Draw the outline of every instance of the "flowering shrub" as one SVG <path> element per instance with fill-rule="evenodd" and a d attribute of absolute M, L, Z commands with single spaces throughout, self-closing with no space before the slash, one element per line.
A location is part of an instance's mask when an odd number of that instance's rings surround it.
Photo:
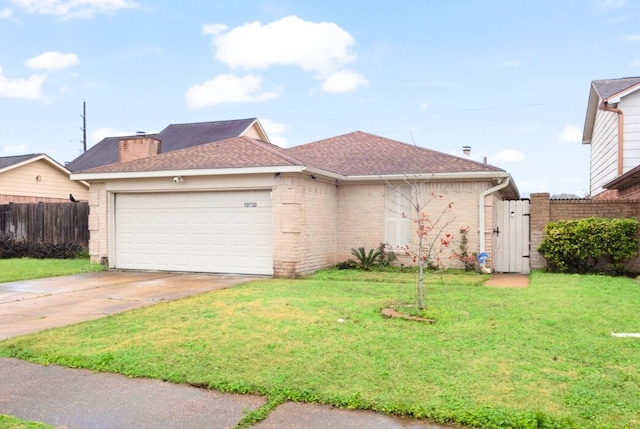
<path fill-rule="evenodd" d="M 480 266 L 477 260 L 477 254 L 474 252 L 470 254 L 468 248 L 468 236 L 469 226 L 459 228 L 460 242 L 458 247 L 459 251 L 454 253 L 452 257 L 458 260 L 463 263 L 465 271 L 479 271 Z"/>

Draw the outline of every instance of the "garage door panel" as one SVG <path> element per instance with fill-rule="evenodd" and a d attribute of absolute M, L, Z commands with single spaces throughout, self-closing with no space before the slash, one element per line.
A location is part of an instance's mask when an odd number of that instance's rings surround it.
<path fill-rule="evenodd" d="M 243 191 L 239 192 L 208 192 L 125 194 L 116 194 L 116 264 L 117 268 L 256 274 L 273 275 L 271 199 L 269 191 Z"/>

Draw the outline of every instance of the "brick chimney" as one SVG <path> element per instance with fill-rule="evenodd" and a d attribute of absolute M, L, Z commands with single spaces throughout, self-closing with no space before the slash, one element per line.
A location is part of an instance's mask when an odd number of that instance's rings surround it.
<path fill-rule="evenodd" d="M 470 157 L 471 150 L 471 146 L 463 146 L 462 151 L 463 149 L 463 154 L 469 157 Z"/>
<path fill-rule="evenodd" d="M 125 162 L 150 157 L 160 153 L 161 145 L 161 141 L 144 135 L 137 135 L 139 136 L 123 139 L 119 141 L 119 162 Z"/>

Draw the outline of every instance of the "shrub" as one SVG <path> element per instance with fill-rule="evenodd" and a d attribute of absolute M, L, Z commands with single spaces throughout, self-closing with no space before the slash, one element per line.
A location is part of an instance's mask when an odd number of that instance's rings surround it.
<path fill-rule="evenodd" d="M 381 252 L 373 249 L 370 249 L 367 253 L 363 247 L 356 248 L 358 249 L 352 248 L 351 253 L 355 256 L 357 260 L 349 259 L 347 262 L 354 264 L 356 268 L 361 269 L 367 271 L 373 267 L 380 264 L 381 256 L 382 256 Z"/>
<path fill-rule="evenodd" d="M 397 257 L 394 252 L 389 250 L 391 246 L 387 243 L 381 242 L 378 247 L 377 250 L 380 254 L 379 262 L 381 266 L 391 266 L 396 259 L 397 261 Z"/>
<path fill-rule="evenodd" d="M 624 261 L 638 255 L 638 241 L 636 237 L 640 224 L 637 219 L 620 219 L 589 218 L 576 220 L 551 222 L 545 226 L 545 237 L 538 250 L 547 261 L 547 267 L 549 271 L 575 273 L 584 273 L 603 272 L 616 275 L 624 274 Z"/>
<path fill-rule="evenodd" d="M 68 242 L 60 243 L 29 242 L 21 240 L 16 240 L 13 234 L 0 234 L 0 259 L 21 258 L 26 257 L 40 259 L 44 259 L 48 258 L 55 259 L 70 259 L 78 257 L 84 251 L 83 247 L 77 244 Z"/>
<path fill-rule="evenodd" d="M 463 263 L 464 269 L 466 271 L 475 271 L 480 272 L 480 265 L 477 259 L 477 253 L 473 252 L 469 254 L 468 243 L 468 237 L 469 227 L 462 227 L 459 229 L 460 237 L 460 243 L 458 247 L 460 251 L 454 252 L 452 257 L 457 259 Z"/>

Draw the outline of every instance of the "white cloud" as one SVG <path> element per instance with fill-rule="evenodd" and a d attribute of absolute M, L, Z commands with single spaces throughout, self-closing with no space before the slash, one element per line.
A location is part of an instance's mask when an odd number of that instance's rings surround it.
<path fill-rule="evenodd" d="M 632 35 L 625 35 L 622 39 L 622 40 L 633 41 L 640 41 L 640 34 L 634 34 Z"/>
<path fill-rule="evenodd" d="M 36 100 L 43 99 L 42 92 L 42 86 L 46 79 L 46 76 L 40 75 L 33 75 L 26 79 L 9 79 L 4 76 L 0 66 L 0 97 L 18 98 Z"/>
<path fill-rule="evenodd" d="M 521 65 L 521 61 L 517 60 L 508 60 L 510 61 L 505 61 L 496 65 L 497 68 L 502 68 L 500 69 L 507 68 L 516 68 L 520 66 Z"/>
<path fill-rule="evenodd" d="M 25 63 L 27 67 L 34 69 L 55 70 L 59 70 L 74 66 L 80 63 L 77 55 L 72 53 L 66 54 L 55 51 L 50 51 L 29 59 Z"/>
<path fill-rule="evenodd" d="M 630 65 L 634 68 L 640 68 L 640 58 L 636 58 Z"/>
<path fill-rule="evenodd" d="M 107 137 L 111 137 L 128 136 L 135 135 L 135 132 L 125 131 L 117 131 L 112 129 L 108 127 L 105 127 L 94 130 L 89 136 L 88 141 L 91 145 L 99 142 L 103 139 Z"/>
<path fill-rule="evenodd" d="M 15 155 L 26 154 L 28 151 L 28 145 L 26 144 L 20 144 L 16 145 L 10 145 L 2 146 L 0 149 L 0 153 L 6 154 L 9 155 Z"/>
<path fill-rule="evenodd" d="M 558 141 L 561 143 L 580 143 L 582 140 L 582 133 L 577 127 L 571 126 L 566 126 L 562 132 L 558 137 Z"/>
<path fill-rule="evenodd" d="M 339 71 L 326 78 L 322 84 L 322 89 L 327 92 L 334 93 L 341 93 L 353 91 L 359 87 L 368 85 L 368 80 L 363 75 L 347 70 Z"/>
<path fill-rule="evenodd" d="M 625 6 L 628 0 L 597 0 L 595 4 L 595 9 L 601 11 L 612 10 L 621 8 Z"/>
<path fill-rule="evenodd" d="M 321 23 L 307 22 L 295 16 L 290 16 L 264 25 L 257 21 L 236 27 L 225 33 L 217 32 L 212 43 L 216 49 L 216 59 L 233 68 L 256 69 L 265 69 L 275 65 L 295 65 L 307 71 L 315 71 L 324 75 L 329 75 L 355 59 L 349 51 L 354 42 L 351 35 L 334 23 L 325 22 Z M 207 26 L 220 30 L 220 26 Z"/>
<path fill-rule="evenodd" d="M 303 70 L 314 73 L 314 78 L 323 81 L 322 86 L 324 91 L 336 93 L 350 91 L 367 84 L 368 80 L 362 75 L 344 68 L 357 58 L 352 52 L 354 38 L 346 31 L 333 22 L 309 22 L 295 16 L 289 16 L 267 24 L 256 21 L 229 29 L 224 24 L 203 25 L 203 33 L 213 36 L 212 44 L 215 48 L 215 58 L 232 69 L 253 70 L 263 70 L 275 66 L 296 66 Z"/>
<path fill-rule="evenodd" d="M 63 19 L 80 18 L 88 18 L 100 13 L 112 13 L 120 9 L 124 9 L 136 7 L 136 3 L 130 0 L 11 0 L 12 3 L 30 13 L 57 16 Z"/>
<path fill-rule="evenodd" d="M 492 164 L 502 163 L 507 162 L 520 162 L 525 160 L 525 156 L 522 152 L 512 149 L 508 149 L 496 153 L 489 157 L 488 161 Z"/>
<path fill-rule="evenodd" d="M 0 10 L 0 19 L 6 18 L 10 18 L 11 17 L 13 13 L 12 9 L 8 8 L 3 8 L 5 9 Z"/>
<path fill-rule="evenodd" d="M 429 107 L 429 103 L 425 102 L 423 102 L 422 104 L 421 102 L 420 109 L 422 111 L 426 111 Z"/>
<path fill-rule="evenodd" d="M 285 135 L 284 135 L 288 128 L 285 124 L 276 122 L 269 119 L 263 118 L 258 118 L 268 136 L 271 142 L 276 145 L 282 147 L 288 147 L 288 141 Z"/>
<path fill-rule="evenodd" d="M 261 87 L 262 79 L 251 74 L 241 77 L 231 74 L 219 75 L 212 80 L 208 80 L 201 84 L 197 84 L 188 89 L 185 97 L 187 104 L 190 108 L 195 109 L 218 104 L 244 102 L 258 102 L 278 98 L 279 96 L 279 90 L 271 92 L 263 92 Z"/>

